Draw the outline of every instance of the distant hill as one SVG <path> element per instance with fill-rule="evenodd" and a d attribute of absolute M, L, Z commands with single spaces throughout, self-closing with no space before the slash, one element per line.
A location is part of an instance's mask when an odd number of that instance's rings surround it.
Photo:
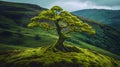
<path fill-rule="evenodd" d="M 84 9 L 86 10 L 81 10 L 73 12 L 72 13 L 78 16 L 83 16 L 81 17 L 87 18 L 100 22 L 108 25 L 118 30 L 120 30 L 120 10 L 111 10 L 97 9 Z"/>
<path fill-rule="evenodd" d="M 12 28 L 9 26 L 15 26 L 13 25 L 22 26 L 26 26 L 26 25 L 30 20 L 29 19 L 36 15 L 42 10 L 45 8 L 42 8 L 36 5 L 31 4 L 17 3 L 12 3 L 0 1 L 0 22 L 1 20 L 0 24 L 1 23 L 0 27 L 5 28 Z"/>
<path fill-rule="evenodd" d="M 42 8 L 36 5 L 30 4 L 16 3 L 6 2 L 0 1 L 0 10 L 1 8 L 0 15 L 1 15 L 0 18 L 0 50 L 17 49 L 22 49 L 36 47 L 43 45 L 49 45 L 55 43 L 57 39 L 57 33 L 56 35 L 55 31 L 49 32 L 50 31 L 46 32 L 45 30 L 37 28 L 31 29 L 29 29 L 25 26 L 30 22 L 30 18 L 31 18 L 36 15 L 42 10 L 47 10 L 44 8 Z M 93 27 L 96 31 L 96 34 L 93 36 L 88 35 L 81 33 L 77 33 L 71 34 L 71 39 L 68 39 L 66 43 L 69 43 L 74 45 L 76 44 L 83 48 L 85 48 L 99 52 L 106 55 L 112 56 L 116 56 L 120 55 L 120 48 L 119 50 L 120 44 L 120 32 L 115 29 L 112 28 L 106 25 L 98 23 L 98 22 L 87 19 L 80 17 L 78 17 L 82 20 L 93 26 Z M 111 51 L 113 53 L 110 53 Z M 108 52 L 109 50 L 110 52 Z M 115 55 L 116 54 L 118 55 Z"/>

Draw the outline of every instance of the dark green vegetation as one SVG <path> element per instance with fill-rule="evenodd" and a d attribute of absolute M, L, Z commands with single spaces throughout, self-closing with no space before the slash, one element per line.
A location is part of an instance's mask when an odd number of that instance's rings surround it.
<path fill-rule="evenodd" d="M 0 43 L 0 62 L 1 60 L 0 65 L 6 61 L 7 61 L 8 65 L 11 64 L 12 66 L 12 62 L 17 62 L 13 65 L 21 64 L 19 65 L 21 67 L 20 65 L 24 65 L 26 67 L 30 65 L 30 64 L 34 66 L 37 65 L 41 65 L 41 63 L 44 63 L 45 65 L 54 63 L 54 61 L 52 62 L 46 62 L 46 60 L 51 61 L 51 59 L 53 59 L 57 62 L 54 64 L 60 65 L 58 66 L 62 67 L 64 66 L 59 66 L 61 65 L 64 63 L 64 65 L 70 65 L 69 67 L 75 64 L 76 62 L 76 65 L 80 66 L 79 63 L 83 63 L 80 65 L 84 65 L 84 64 L 92 66 L 93 63 L 93 66 L 98 65 L 102 65 L 105 61 L 105 65 L 103 67 L 109 63 L 110 66 L 109 67 L 113 65 L 117 65 L 119 62 L 116 60 L 109 58 L 110 57 L 112 57 L 116 59 L 119 59 L 120 51 L 119 46 L 120 48 L 120 32 L 108 26 L 101 24 L 97 23 L 97 22 L 82 18 L 80 18 L 80 19 L 89 24 L 96 30 L 96 34 L 94 36 L 90 36 L 82 33 L 71 33 L 71 38 L 66 41 L 65 44 L 72 45 L 80 46 L 82 48 L 79 48 L 78 52 L 69 52 L 63 53 L 65 52 L 57 51 L 56 53 L 50 50 L 45 52 L 41 50 L 41 49 L 45 50 L 47 45 L 51 45 L 55 43 L 57 39 L 57 35 L 53 29 L 52 33 L 51 31 L 47 31 L 41 28 L 42 29 L 37 28 L 31 29 L 29 29 L 26 27 L 31 18 L 35 16 L 39 13 L 40 10 L 45 10 L 39 6 L 27 4 L 9 3 L 0 1 Z M 40 46 L 46 46 L 44 47 L 38 48 L 34 48 L 32 47 L 37 47 Z M 12 51 L 12 50 L 10 49 L 20 49 L 18 50 Z M 31 48 L 26 50 L 25 51 L 26 48 Z M 105 55 L 109 56 L 109 57 L 103 56 Z M 38 61 L 41 60 L 44 62 L 42 62 Z M 11 51 L 5 51 L 7 50 L 11 50 Z M 6 6 L 6 9 L 3 7 Z M 40 52 L 44 52 L 43 54 Z M 40 57 L 44 57 L 42 58 L 40 59 Z M 7 9 L 10 8 L 10 10 Z M 96 58 L 96 59 L 94 58 L 95 56 Z M 20 10 L 18 9 L 21 8 Z M 21 10 L 24 9 L 26 10 Z M 87 49 L 82 49 L 85 48 Z M 85 50 L 88 49 L 90 50 Z M 72 59 L 67 59 L 70 58 Z M 101 66 L 96 66 L 99 67 Z M 112 66 L 115 67 L 117 66 Z"/>
<path fill-rule="evenodd" d="M 85 10 L 81 10 L 73 12 L 72 13 L 78 16 L 82 16 L 82 17 L 91 19 L 97 21 L 101 22 L 102 23 L 106 24 L 118 30 L 120 30 L 120 10 L 111 10 L 97 9 L 87 9 Z"/>
<path fill-rule="evenodd" d="M 30 23 L 30 18 L 31 18 L 36 15 L 41 11 L 39 10 L 43 10 L 45 8 L 42 8 L 36 5 L 24 4 L 12 3 L 2 2 L 1 0 L 0 5 L 0 10 L 1 8 L 0 15 L 1 15 L 0 18 L 0 42 L 4 44 L 18 45 L 21 46 L 21 44 L 25 45 L 29 45 L 30 43 L 28 42 L 34 43 L 38 40 L 42 39 L 41 38 L 40 36 L 39 38 L 39 34 L 37 37 L 37 32 L 33 32 L 35 31 L 26 28 L 26 26 L 28 23 L 29 21 Z M 33 34 L 28 34 L 31 32 Z M 35 30 L 37 31 L 37 29 Z M 31 42 L 32 41 L 34 42 Z"/>

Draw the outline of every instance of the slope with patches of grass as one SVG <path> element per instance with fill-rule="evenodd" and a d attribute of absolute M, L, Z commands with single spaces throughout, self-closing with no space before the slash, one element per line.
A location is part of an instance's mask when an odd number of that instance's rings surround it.
<path fill-rule="evenodd" d="M 72 49 L 76 49 L 80 51 L 78 52 L 62 52 L 58 50 L 54 52 L 55 51 L 49 50 L 48 50 L 47 46 L 45 47 L 36 48 L 32 49 L 28 49 L 23 51 L 18 51 L 8 52 L 4 54 L 5 53 L 1 53 L 0 58 L 0 63 L 2 67 L 4 66 L 15 67 L 22 67 L 20 66 L 25 67 L 106 67 L 104 66 L 109 67 L 119 67 L 120 65 L 119 66 L 119 61 L 117 60 L 115 60 L 107 56 L 99 54 L 100 53 L 90 51 L 86 49 L 80 48 L 73 46 L 68 46 Z M 8 56 L 10 57 L 7 57 Z"/>

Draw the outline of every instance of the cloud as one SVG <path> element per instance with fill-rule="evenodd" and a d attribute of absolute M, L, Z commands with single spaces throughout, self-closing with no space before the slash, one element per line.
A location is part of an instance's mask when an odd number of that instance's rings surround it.
<path fill-rule="evenodd" d="M 107 6 L 120 6 L 120 0 L 88 0 L 98 5 Z M 87 0 L 85 0 L 85 1 L 86 1 Z"/>
<path fill-rule="evenodd" d="M 53 3 L 48 6 L 48 8 L 49 8 L 55 5 L 61 6 L 62 8 L 69 11 L 73 11 L 85 9 L 113 9 L 111 7 L 107 6 L 103 6 L 97 5 L 89 1 L 85 1 L 83 2 L 79 1 L 75 1 L 71 0 L 73 1 L 58 1 Z"/>
<path fill-rule="evenodd" d="M 55 5 L 59 5 L 60 6 L 66 10 L 70 11 L 74 11 L 84 9 L 109 9 L 116 10 L 120 10 L 120 0 L 2 0 L 5 1 L 15 2 L 28 3 L 37 4 L 38 5 L 45 8 L 50 8 Z"/>

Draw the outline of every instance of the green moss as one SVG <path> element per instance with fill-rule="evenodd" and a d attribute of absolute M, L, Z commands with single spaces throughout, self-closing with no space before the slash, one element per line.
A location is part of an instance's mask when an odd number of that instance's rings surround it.
<path fill-rule="evenodd" d="M 27 49 L 16 54 L 14 51 L 10 53 L 13 53 L 9 55 L 10 56 L 4 57 L 2 56 L 4 55 L 0 55 L 0 61 L 2 60 L 3 62 L 3 58 L 4 58 L 5 66 L 8 65 L 12 67 L 39 67 L 39 66 L 42 67 L 120 67 L 118 66 L 120 62 L 120 61 L 117 61 L 107 56 L 102 55 L 96 52 L 87 50 L 87 49 L 80 48 L 75 46 L 74 47 L 72 46 L 66 46 L 72 49 L 77 49 L 80 51 L 78 52 L 74 52 L 76 51 L 70 52 L 65 52 L 59 51 L 59 50 L 55 52 L 52 50 L 48 50 L 48 46 L 44 47 L 36 48 L 32 49 L 34 48 L 30 49 Z"/>

